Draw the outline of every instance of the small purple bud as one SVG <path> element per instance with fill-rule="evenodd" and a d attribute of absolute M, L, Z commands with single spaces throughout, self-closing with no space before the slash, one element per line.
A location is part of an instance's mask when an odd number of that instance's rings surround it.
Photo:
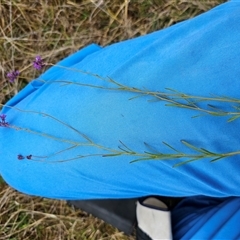
<path fill-rule="evenodd" d="M 24 159 L 24 155 L 23 157 L 20 153 L 17 157 L 18 157 L 18 160 L 23 160 Z"/>
<path fill-rule="evenodd" d="M 7 78 L 8 78 L 10 82 L 14 82 L 16 80 L 20 73 L 18 70 L 14 70 L 8 73 L 7 74 Z"/>
<path fill-rule="evenodd" d="M 35 60 L 33 62 L 33 67 L 38 70 L 41 70 L 45 65 L 41 57 L 42 56 L 36 56 Z"/>
<path fill-rule="evenodd" d="M 8 127 L 9 125 L 8 121 L 7 123 L 6 121 L 6 117 L 8 117 L 4 114 L 1 114 L 0 117 L 0 127 Z"/>
<path fill-rule="evenodd" d="M 0 117 L 1 121 L 4 122 L 5 122 L 6 116 L 5 114 L 1 114 Z"/>

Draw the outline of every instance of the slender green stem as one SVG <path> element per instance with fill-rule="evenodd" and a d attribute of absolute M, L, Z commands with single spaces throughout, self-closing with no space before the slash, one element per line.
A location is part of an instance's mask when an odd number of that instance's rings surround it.
<path fill-rule="evenodd" d="M 179 92 L 170 88 L 166 88 L 167 92 L 152 91 L 145 88 L 143 89 L 128 86 L 120 83 L 108 77 L 105 78 L 93 73 L 88 72 L 78 69 L 70 68 L 58 65 L 53 65 L 53 66 L 66 69 L 67 70 L 74 71 L 95 77 L 112 85 L 112 87 L 110 86 L 105 87 L 105 86 L 71 81 L 65 80 L 47 81 L 39 79 L 37 80 L 48 84 L 53 83 L 63 83 L 64 85 L 68 85 L 72 84 L 80 86 L 95 88 L 113 91 L 130 92 L 138 94 L 130 99 L 133 99 L 145 96 L 151 96 L 157 100 L 167 102 L 166 106 L 182 108 L 188 109 L 204 113 L 209 115 L 216 116 L 230 116 L 227 122 L 230 122 L 240 118 L 240 99 L 223 96 L 224 97 L 208 97 L 191 95 L 184 93 Z M 225 111 L 212 105 L 208 104 L 207 107 L 199 107 L 198 103 L 207 101 L 211 103 L 217 102 L 226 103 L 232 103 L 239 104 L 236 106 L 230 106 L 236 110 L 234 111 Z"/>
<path fill-rule="evenodd" d="M 70 146 L 66 148 L 47 156 L 34 156 L 33 161 L 42 161 L 51 163 L 71 161 L 83 158 L 96 156 L 107 157 L 129 156 L 135 158 L 131 162 L 136 162 L 144 160 L 180 160 L 180 162 L 174 165 L 176 167 L 188 163 L 204 159 L 208 159 L 212 162 L 218 161 L 218 160 L 235 156 L 240 154 L 240 150 L 223 153 L 215 153 L 205 149 L 197 147 L 185 141 L 181 141 L 187 148 L 195 152 L 190 154 L 181 152 L 170 145 L 166 143 L 162 143 L 171 150 L 168 154 L 157 152 L 138 152 L 131 149 L 121 141 L 117 149 L 110 148 L 96 143 L 91 139 L 77 129 L 65 122 L 49 114 L 28 110 L 23 110 L 16 107 L 2 105 L 2 106 L 14 109 L 21 112 L 32 114 L 37 114 L 51 119 L 56 122 L 57 122 L 78 134 L 82 138 L 77 141 L 73 141 L 69 139 L 59 138 L 47 133 L 34 131 L 30 129 L 12 125 L 9 125 L 9 127 L 19 131 L 24 131 L 32 134 L 36 134 L 43 137 L 49 138 L 53 140 L 70 144 Z M 113 91 L 130 92 L 137 94 L 130 99 L 133 99 L 145 96 L 150 96 L 157 100 L 162 101 L 167 103 L 166 106 L 178 107 L 193 110 L 214 116 L 230 116 L 229 122 L 238 119 L 240 116 L 240 99 L 228 97 L 208 97 L 196 96 L 183 93 L 167 88 L 167 92 L 152 91 L 145 88 L 142 89 L 125 85 L 118 82 L 108 77 L 104 78 L 98 75 L 77 69 L 68 68 L 63 66 L 55 65 L 54 66 L 92 76 L 108 83 L 110 85 L 106 87 L 104 86 L 78 82 L 74 82 L 66 80 L 47 81 L 39 79 L 37 80 L 46 84 L 57 83 L 61 83 L 64 85 L 68 85 L 72 84 L 81 86 Z M 69 159 L 55 160 L 54 161 L 44 160 L 71 150 L 78 148 L 79 147 L 87 147 L 99 149 L 99 153 L 83 155 L 78 155 Z M 226 111 L 209 104 L 204 107 L 199 106 L 199 102 L 205 102 L 214 103 L 219 102 L 228 104 L 233 103 L 239 105 L 232 106 L 236 111 Z"/>
<path fill-rule="evenodd" d="M 215 153 L 205 149 L 197 147 L 187 142 L 182 140 L 181 143 L 191 150 L 196 152 L 194 153 L 184 153 L 176 149 L 172 146 L 164 142 L 162 143 L 166 146 L 173 152 L 167 154 L 159 152 L 138 152 L 131 149 L 126 144 L 121 141 L 117 149 L 110 148 L 96 143 L 80 131 L 61 120 L 58 119 L 48 114 L 40 112 L 27 110 L 23 110 L 15 107 L 10 107 L 16 110 L 31 114 L 39 114 L 44 117 L 48 117 L 75 132 L 87 142 L 78 141 L 74 141 L 67 139 L 60 138 L 46 133 L 34 131 L 30 129 L 12 125 L 9 125 L 9 127 L 19 131 L 23 131 L 27 132 L 31 134 L 35 134 L 58 141 L 70 144 L 71 146 L 47 156 L 33 156 L 33 161 L 38 161 L 51 163 L 73 161 L 82 158 L 97 156 L 106 157 L 110 157 L 129 156 L 135 158 L 130 162 L 132 163 L 145 160 L 165 160 L 172 161 L 177 159 L 182 161 L 174 165 L 174 167 L 180 166 L 184 164 L 204 159 L 210 159 L 210 162 L 214 162 L 224 158 L 228 158 L 233 156 L 240 155 L 240 150 L 224 153 Z M 68 159 L 57 160 L 51 161 L 42 159 L 48 159 L 54 156 L 59 155 L 64 152 L 72 150 L 79 147 L 88 147 L 98 149 L 101 151 L 95 154 L 79 155 L 75 157 Z"/>

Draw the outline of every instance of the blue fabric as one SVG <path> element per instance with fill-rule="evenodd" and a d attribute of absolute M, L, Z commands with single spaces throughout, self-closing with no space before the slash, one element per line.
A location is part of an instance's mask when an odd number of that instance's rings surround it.
<path fill-rule="evenodd" d="M 145 97 L 128 100 L 137 95 L 130 92 L 112 91 L 80 86 L 72 84 L 50 83 L 57 80 L 98 85 L 108 87 L 112 85 L 92 75 L 57 67 L 53 67 L 32 82 L 7 104 L 15 108 L 5 108 L 1 111 L 7 115 L 7 121 L 12 125 L 38 132 L 39 134 L 8 128 L 0 128 L 0 173 L 9 185 L 24 193 L 58 199 L 126 198 L 150 195 L 175 196 L 187 196 L 204 195 L 217 197 L 240 196 L 239 155 L 213 163 L 206 159 L 175 168 L 171 167 L 180 160 L 162 161 L 142 161 L 130 164 L 136 158 L 131 156 L 103 157 L 97 155 L 65 162 L 51 162 L 74 158 L 79 155 L 98 154 L 104 151 L 93 146 L 81 146 L 60 152 L 64 149 L 72 147 L 72 141 L 87 143 L 83 136 L 65 125 L 45 115 L 31 112 L 22 112 L 17 109 L 46 113 L 77 129 L 96 143 L 117 150 L 121 140 L 127 146 L 137 152 L 149 151 L 144 142 L 162 152 L 171 152 L 162 142 L 166 142 L 182 152 L 192 152 L 179 141 L 183 139 L 194 145 L 216 152 L 227 152 L 239 150 L 239 119 L 227 124 L 227 117 L 202 116 L 197 118 L 192 118 L 196 113 L 190 110 L 168 107 L 161 101 L 148 102 L 153 98 Z M 181 92 L 198 95 L 209 96 L 213 95 L 239 97 L 240 55 L 240 1 L 232 1 L 221 5 L 202 15 L 148 35 L 125 41 L 102 48 L 96 45 L 91 45 L 70 56 L 58 64 L 105 77 L 109 77 L 125 85 L 157 91 L 165 91 L 165 88 L 171 88 Z M 19 153 L 24 156 L 33 155 L 32 160 L 18 160 Z M 62 139 L 62 141 L 40 135 L 44 133 Z M 34 156 L 48 156 L 48 158 L 38 158 Z M 50 81 L 46 84 L 38 80 Z"/>
<path fill-rule="evenodd" d="M 240 231 L 238 225 L 240 218 L 240 198 L 231 197 L 224 199 L 216 199 L 200 196 L 198 197 L 190 197 L 185 199 L 179 203 L 172 212 L 173 239 L 187 239 L 185 240 L 194 239 L 240 239 Z"/>

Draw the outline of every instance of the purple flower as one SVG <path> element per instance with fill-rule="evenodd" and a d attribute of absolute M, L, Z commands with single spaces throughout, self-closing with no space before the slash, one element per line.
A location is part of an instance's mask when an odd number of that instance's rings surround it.
<path fill-rule="evenodd" d="M 8 121 L 7 123 L 6 120 L 6 115 L 5 114 L 1 114 L 0 117 L 0 127 L 8 127 L 9 125 Z"/>
<path fill-rule="evenodd" d="M 33 67 L 38 70 L 41 70 L 45 65 L 41 57 L 42 56 L 36 56 L 35 60 L 33 62 Z"/>
<path fill-rule="evenodd" d="M 1 122 L 5 122 L 6 116 L 5 114 L 1 114 L 0 116 Z"/>
<path fill-rule="evenodd" d="M 17 70 L 14 70 L 8 73 L 7 74 L 7 78 L 8 78 L 10 82 L 14 82 L 19 75 L 21 73 Z"/>
<path fill-rule="evenodd" d="M 18 157 L 18 160 L 23 160 L 25 157 L 20 154 L 16 157 Z"/>

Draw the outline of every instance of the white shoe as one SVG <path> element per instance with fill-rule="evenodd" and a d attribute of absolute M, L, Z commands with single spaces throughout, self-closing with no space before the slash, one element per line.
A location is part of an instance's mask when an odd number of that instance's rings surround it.
<path fill-rule="evenodd" d="M 137 219 L 138 223 L 137 234 L 137 240 L 153 240 L 168 239 L 172 239 L 171 222 L 171 213 L 168 208 L 168 207 L 165 203 L 158 199 L 154 197 L 149 197 L 145 199 L 137 202 Z"/>

